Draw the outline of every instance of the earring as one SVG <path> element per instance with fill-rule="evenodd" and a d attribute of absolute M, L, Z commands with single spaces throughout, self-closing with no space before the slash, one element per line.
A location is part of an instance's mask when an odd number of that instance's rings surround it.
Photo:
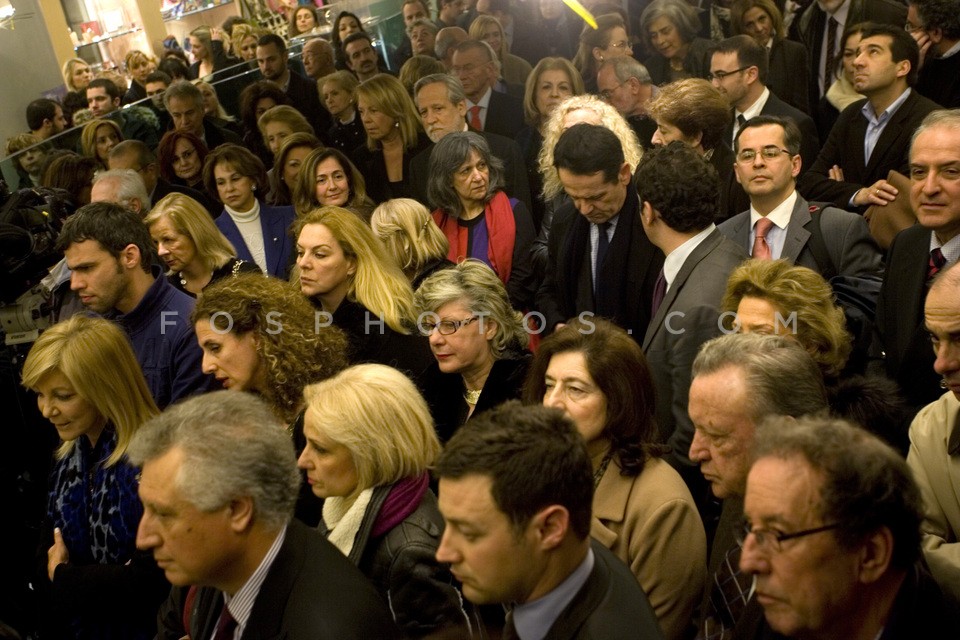
<path fill-rule="evenodd" d="M 257 186 L 255 185 L 252 186 L 252 191 L 256 192 L 255 191 L 257 190 Z"/>

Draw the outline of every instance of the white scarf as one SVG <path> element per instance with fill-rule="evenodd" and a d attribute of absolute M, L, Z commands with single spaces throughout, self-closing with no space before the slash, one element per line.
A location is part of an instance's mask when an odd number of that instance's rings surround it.
<path fill-rule="evenodd" d="M 342 552 L 345 556 L 349 557 L 373 493 L 373 489 L 369 488 L 362 491 L 350 505 L 343 497 L 330 497 L 325 499 L 322 512 L 323 520 L 329 531 L 328 540 Z"/>

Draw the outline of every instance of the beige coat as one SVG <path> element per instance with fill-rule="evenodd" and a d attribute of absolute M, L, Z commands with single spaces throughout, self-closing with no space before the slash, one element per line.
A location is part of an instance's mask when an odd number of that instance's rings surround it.
<path fill-rule="evenodd" d="M 645 464 L 643 472 L 637 477 L 622 476 L 615 460 L 610 462 L 595 491 L 591 536 L 608 548 L 629 566 L 648 598 L 668 640 L 677 640 L 687 637 L 707 579 L 706 560 L 706 540 L 703 525 L 692 496 L 678 473 L 662 459 L 651 459 Z"/>
<path fill-rule="evenodd" d="M 911 444 L 907 461 L 920 487 L 925 505 L 925 513 L 922 525 L 924 554 L 933 575 L 943 590 L 960 600 L 960 433 L 954 436 L 953 431 L 960 429 L 958 422 L 960 403 L 952 392 L 947 392 L 938 400 L 924 407 L 912 422 L 909 433 Z M 951 435 L 954 441 L 953 455 L 948 451 Z"/>

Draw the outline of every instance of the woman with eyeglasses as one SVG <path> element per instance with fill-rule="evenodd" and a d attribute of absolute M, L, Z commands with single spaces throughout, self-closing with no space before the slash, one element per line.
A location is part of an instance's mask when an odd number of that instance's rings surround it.
<path fill-rule="evenodd" d="M 655 85 L 661 85 L 688 78 L 707 78 L 710 68 L 710 41 L 696 36 L 702 28 L 696 10 L 684 0 L 655 0 L 645 8 L 640 18 L 642 34 L 650 54 L 644 62 Z"/>
<path fill-rule="evenodd" d="M 519 398 L 531 356 L 526 350 L 529 338 L 521 314 L 511 306 L 505 287 L 495 273 L 485 264 L 476 260 L 466 260 L 451 268 L 441 270 L 424 280 L 415 296 L 419 331 L 429 337 L 429 344 L 436 362 L 427 372 L 424 393 L 432 412 L 440 440 L 445 443 L 460 426 L 475 414 L 491 408 L 507 400 Z"/>
<path fill-rule="evenodd" d="M 192 188 L 203 193 L 207 193 L 203 183 L 203 166 L 208 153 L 205 143 L 197 136 L 189 132 L 181 131 L 169 131 L 162 137 L 158 146 L 157 157 L 162 177 L 169 182 Z M 204 202 L 205 207 L 210 202 Z"/>
<path fill-rule="evenodd" d="M 624 21 L 619 14 L 607 14 L 596 17 L 598 28 L 594 29 L 586 24 L 581 32 L 579 48 L 573 61 L 574 65 L 581 74 L 585 91 L 594 94 L 598 92 L 597 81 L 597 73 L 601 64 L 608 59 L 631 55 L 629 38 Z"/>
<path fill-rule="evenodd" d="M 593 463 L 595 486 L 591 535 L 628 565 L 647 596 L 667 639 L 680 640 L 689 637 L 690 621 L 707 582 L 707 549 L 704 528 L 695 502 L 681 476 L 661 457 L 667 448 L 657 442 L 659 437 L 655 419 L 655 392 L 652 374 L 640 346 L 622 329 L 605 320 L 595 318 L 588 321 L 574 320 L 543 341 L 533 359 L 524 389 L 524 402 L 560 409 L 573 421 L 585 442 Z"/>

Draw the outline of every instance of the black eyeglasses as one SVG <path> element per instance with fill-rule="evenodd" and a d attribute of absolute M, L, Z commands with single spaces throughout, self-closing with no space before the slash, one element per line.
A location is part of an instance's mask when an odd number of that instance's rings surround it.
<path fill-rule="evenodd" d="M 777 147 L 774 145 L 768 145 L 758 150 L 750 149 L 742 149 L 736 156 L 736 161 L 740 163 L 747 164 L 753 162 L 758 155 L 767 160 L 771 160 L 775 159 L 784 153 L 791 155 L 789 150 Z"/>
<path fill-rule="evenodd" d="M 770 529 L 756 528 L 748 521 L 744 521 L 735 528 L 735 539 L 742 546 L 751 533 L 760 549 L 766 553 L 779 553 L 783 550 L 781 546 L 783 542 L 835 529 L 841 527 L 840 522 L 790 533 L 781 533 Z"/>
<path fill-rule="evenodd" d="M 750 68 L 750 66 L 746 66 L 734 70 L 728 71 L 718 71 L 710 73 L 712 80 L 722 81 L 727 77 L 734 74 L 742 72 Z"/>

